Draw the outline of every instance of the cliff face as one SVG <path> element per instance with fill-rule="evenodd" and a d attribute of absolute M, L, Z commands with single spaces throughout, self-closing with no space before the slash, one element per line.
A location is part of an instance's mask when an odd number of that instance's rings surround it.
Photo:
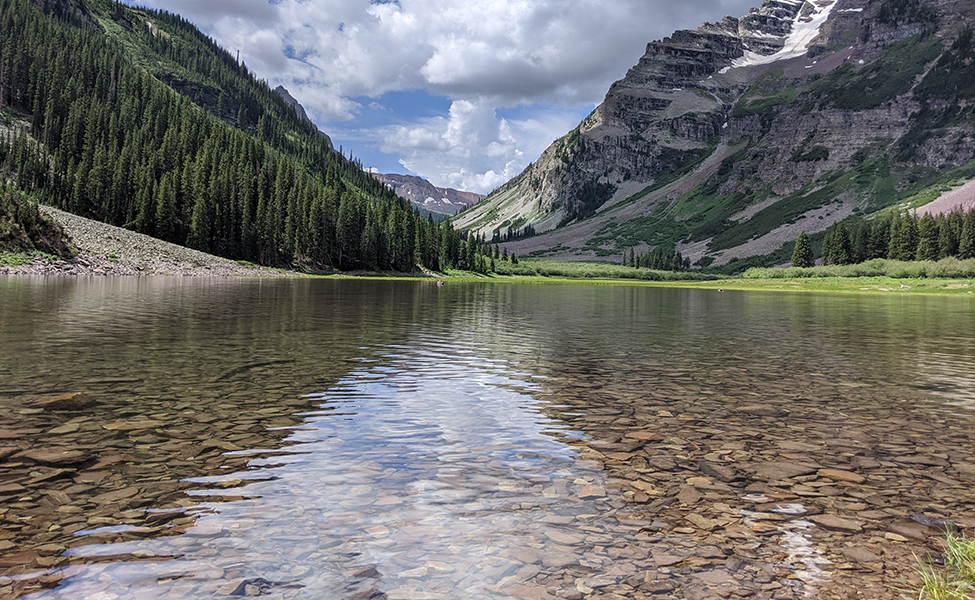
<path fill-rule="evenodd" d="M 490 237 L 532 226 L 540 235 L 512 243 L 515 252 L 563 258 L 618 257 L 628 247 L 642 251 L 659 244 L 674 245 L 702 265 L 766 254 L 771 263 L 802 229 L 811 234 L 853 214 L 865 214 L 895 203 L 975 158 L 975 82 L 971 38 L 967 38 L 975 7 L 970 0 L 770 0 L 741 18 L 727 17 L 649 44 L 645 54 L 623 79 L 613 84 L 601 105 L 573 131 L 551 145 L 533 165 L 456 221 L 457 226 Z"/>

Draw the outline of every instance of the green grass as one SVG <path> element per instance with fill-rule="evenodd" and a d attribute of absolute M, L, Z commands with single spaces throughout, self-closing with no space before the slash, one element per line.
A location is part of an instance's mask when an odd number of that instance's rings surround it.
<path fill-rule="evenodd" d="M 972 600 L 975 596 L 975 538 L 968 538 L 963 535 L 956 535 L 952 530 L 946 532 L 944 568 L 939 568 L 935 565 L 923 564 L 919 567 L 920 587 L 917 596 L 919 600 Z"/>
<path fill-rule="evenodd" d="M 723 279 L 702 282 L 684 281 L 648 283 L 654 285 L 698 289 L 717 289 L 741 291 L 779 292 L 799 292 L 918 295 L 956 295 L 970 297 L 975 296 L 975 281 L 968 279 L 900 279 L 889 277 L 819 277 L 821 278 Z"/>
<path fill-rule="evenodd" d="M 36 251 L 21 252 L 15 251 L 8 251 L 4 252 L 0 252 L 0 266 L 16 267 L 30 264 L 34 259 L 41 258 L 54 262 L 62 260 L 61 258 L 44 252 Z"/>
<path fill-rule="evenodd" d="M 776 111 L 779 106 L 786 106 L 794 103 L 799 93 L 799 89 L 789 89 L 767 96 L 753 99 L 749 97 L 734 107 L 732 115 L 736 118 L 741 118 L 754 115 L 761 116 L 767 115 L 772 111 Z M 753 90 L 749 96 L 758 93 Z"/>
<path fill-rule="evenodd" d="M 657 281 L 714 279 L 716 276 L 693 271 L 689 272 L 658 271 L 644 268 L 636 268 L 614 263 L 593 261 L 589 262 L 568 262 L 527 259 L 522 259 L 517 266 L 501 261 L 495 261 L 499 275 L 508 275 L 554 277 L 578 279 L 612 279 Z"/>
<path fill-rule="evenodd" d="M 447 283 L 473 281 L 507 283 L 608 285 L 659 287 L 724 291 L 779 292 L 795 292 L 873 294 L 944 295 L 975 296 L 975 282 L 971 279 L 897 279 L 889 277 L 832 277 L 781 279 L 753 279 L 733 278 L 717 279 L 715 275 L 695 274 L 701 279 L 667 279 L 655 280 L 612 277 L 607 273 L 594 270 L 588 274 L 574 274 L 569 270 L 561 274 L 554 272 L 544 275 L 539 272 L 522 271 L 508 275 L 495 274 L 485 275 L 461 271 L 449 270 L 445 279 Z M 385 274 L 353 276 L 343 274 L 330 277 L 341 279 L 402 280 L 433 282 L 434 278 L 419 276 L 392 276 Z M 668 274 L 672 276 L 679 276 L 687 274 Z M 668 272 L 660 272 L 665 278 Z"/>
<path fill-rule="evenodd" d="M 892 45 L 885 55 L 864 68 L 858 70 L 851 64 L 843 65 L 815 84 L 811 90 L 823 103 L 840 109 L 857 110 L 877 108 L 910 90 L 917 76 L 923 72 L 926 64 L 938 58 L 941 52 L 941 44 L 937 41 L 924 42 L 919 34 Z"/>
<path fill-rule="evenodd" d="M 31 257 L 29 254 L 20 252 L 0 252 L 0 266 L 16 267 L 28 264 L 31 262 Z"/>
<path fill-rule="evenodd" d="M 787 279 L 882 277 L 897 279 L 966 279 L 975 280 L 975 259 L 959 260 L 955 258 L 946 258 L 939 261 L 900 261 L 881 259 L 876 259 L 853 265 L 833 265 L 804 268 L 750 268 L 742 274 L 742 279 Z"/>

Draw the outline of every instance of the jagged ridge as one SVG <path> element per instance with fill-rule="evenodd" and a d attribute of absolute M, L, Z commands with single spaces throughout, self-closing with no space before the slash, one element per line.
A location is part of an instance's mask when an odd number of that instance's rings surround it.
<path fill-rule="evenodd" d="M 392 189 L 399 197 L 409 201 L 414 205 L 426 211 L 442 215 L 454 215 L 482 200 L 485 196 L 480 194 L 435 186 L 425 179 L 417 176 L 394 174 L 383 174 L 373 173 L 374 177 Z"/>

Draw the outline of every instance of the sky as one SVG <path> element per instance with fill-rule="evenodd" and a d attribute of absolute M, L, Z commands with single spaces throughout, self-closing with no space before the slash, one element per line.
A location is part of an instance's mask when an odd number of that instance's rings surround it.
<path fill-rule="evenodd" d="M 642 56 L 648 42 L 666 37 L 676 30 L 747 13 L 756 0 L 400 0 L 132 0 L 137 4 L 168 10 L 187 18 L 231 53 L 238 52 L 251 71 L 274 87 L 282 84 L 305 108 L 311 118 L 346 154 L 381 172 L 419 175 L 439 186 L 486 193 L 517 175 L 553 141 L 579 124 L 602 100 L 612 82 L 620 79 Z"/>

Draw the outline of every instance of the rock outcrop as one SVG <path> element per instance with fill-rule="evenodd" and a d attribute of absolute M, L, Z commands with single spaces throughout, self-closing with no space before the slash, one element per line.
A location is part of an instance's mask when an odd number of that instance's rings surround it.
<path fill-rule="evenodd" d="M 294 108 L 298 116 L 303 120 L 312 123 L 312 120 L 308 116 L 304 108 L 290 93 L 287 89 L 280 85 L 273 90 L 283 99 L 285 103 Z M 330 137 L 319 129 L 320 135 L 328 141 L 330 147 L 332 146 Z"/>
<path fill-rule="evenodd" d="M 864 215 L 904 199 L 905 192 L 975 159 L 975 86 L 959 83 L 975 75 L 969 34 L 975 7 L 967 0 L 770 0 L 741 18 L 730 17 L 650 43 L 638 63 L 609 90 L 603 102 L 576 129 L 551 145 L 533 165 L 456 221 L 458 227 L 490 238 L 515 233 L 530 225 L 539 235 L 511 243 L 514 252 L 573 259 L 620 255 L 626 248 L 641 251 L 663 244 L 677 247 L 701 266 L 764 254 L 772 264 L 802 229 L 812 234 L 856 213 Z"/>

